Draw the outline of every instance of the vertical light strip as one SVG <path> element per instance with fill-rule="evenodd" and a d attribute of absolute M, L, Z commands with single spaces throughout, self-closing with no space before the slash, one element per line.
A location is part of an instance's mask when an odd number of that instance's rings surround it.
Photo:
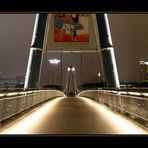
<path fill-rule="evenodd" d="M 31 65 L 33 54 L 33 52 L 34 48 L 30 48 L 29 58 L 27 68 L 26 77 L 25 75 L 25 80 L 24 89 L 27 89 L 29 80 L 30 71 Z M 36 36 L 37 24 L 38 24 L 39 14 L 36 14 L 35 22 L 34 27 L 32 38 L 31 46 L 32 46 L 35 40 Z"/>
<path fill-rule="evenodd" d="M 31 45 L 33 45 L 36 37 L 36 34 L 37 26 L 39 18 L 39 14 L 36 14 L 35 22 L 34 27 L 32 39 Z"/>
<path fill-rule="evenodd" d="M 119 89 L 120 85 L 118 74 L 117 68 L 116 64 L 115 57 L 114 53 L 113 48 L 110 48 L 111 55 L 112 59 L 111 57 L 112 61 L 112 62 L 114 66 L 113 73 L 114 71 L 116 85 Z"/>
<path fill-rule="evenodd" d="M 108 36 L 109 34 L 108 38 L 111 45 L 113 44 L 112 41 L 110 29 L 108 19 L 107 14 L 104 14 L 105 18 L 105 20 L 107 28 Z"/>
<path fill-rule="evenodd" d="M 31 64 L 33 55 L 33 52 L 34 48 L 30 48 L 29 58 L 27 68 L 26 76 L 25 77 L 25 81 L 24 88 L 25 90 L 28 86 L 29 78 L 31 68 Z"/>
<path fill-rule="evenodd" d="M 118 76 L 117 65 L 116 64 L 114 51 L 113 47 L 111 47 L 106 49 L 109 49 L 111 53 L 111 58 L 112 56 L 111 60 L 112 58 L 112 62 L 114 66 L 114 67 L 113 71 L 115 76 L 115 82 L 117 87 L 119 88 L 120 86 L 119 77 Z M 103 14 L 105 15 L 105 20 L 107 28 L 108 36 L 109 34 L 108 38 L 111 45 L 113 45 L 111 35 L 109 24 L 107 14 Z"/>

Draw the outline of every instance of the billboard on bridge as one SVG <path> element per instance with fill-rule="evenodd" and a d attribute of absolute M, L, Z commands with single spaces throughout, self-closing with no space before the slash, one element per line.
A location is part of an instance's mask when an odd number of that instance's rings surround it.
<path fill-rule="evenodd" d="M 89 40 L 89 25 L 88 27 L 89 16 L 88 14 L 70 13 L 56 13 L 58 14 L 54 14 L 54 41 L 57 42 L 88 42 Z"/>
<path fill-rule="evenodd" d="M 99 39 L 97 39 L 98 34 L 96 31 L 96 27 L 95 14 L 69 13 L 55 13 L 53 14 L 48 14 L 48 18 L 46 30 L 45 49 L 46 51 L 51 52 L 96 52 L 100 51 L 100 46 Z"/>

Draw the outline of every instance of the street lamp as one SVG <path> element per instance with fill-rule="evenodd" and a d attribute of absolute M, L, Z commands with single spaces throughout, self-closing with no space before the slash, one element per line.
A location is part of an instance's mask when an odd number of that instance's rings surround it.
<path fill-rule="evenodd" d="M 75 71 L 75 67 L 70 66 L 70 67 L 67 68 L 67 71 Z"/>
<path fill-rule="evenodd" d="M 101 81 L 101 73 L 99 71 L 98 76 L 98 83 L 102 82 Z"/>
<path fill-rule="evenodd" d="M 70 71 L 72 69 L 69 67 L 68 66 L 67 71 Z"/>

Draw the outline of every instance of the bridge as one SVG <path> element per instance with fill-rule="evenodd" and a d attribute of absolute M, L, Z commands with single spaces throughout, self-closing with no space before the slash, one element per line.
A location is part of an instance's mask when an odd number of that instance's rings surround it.
<path fill-rule="evenodd" d="M 55 17 L 51 14 L 37 14 L 32 41 L 25 81 L 24 89 L 6 89 L 2 88 L 0 92 L 0 134 L 148 134 L 148 96 L 147 89 L 121 89 L 120 86 L 112 42 L 107 18 L 107 14 L 90 14 L 89 18 L 93 23 L 91 27 L 94 27 L 90 36 L 93 40 L 88 41 L 88 35 L 81 34 L 79 37 L 78 30 L 83 30 L 85 27 L 81 21 L 78 23 L 76 19 L 73 19 L 74 22 L 65 20 L 65 17 L 69 17 L 69 15 L 64 14 L 55 14 Z M 77 67 L 70 65 L 67 67 L 65 84 L 63 89 L 56 90 L 48 88 L 45 89 L 40 87 L 40 79 L 43 53 L 47 52 L 51 53 L 56 52 L 64 53 L 65 52 L 71 53 L 76 52 L 82 53 L 93 52 L 101 53 L 102 60 L 107 88 L 103 86 L 93 89 L 85 90 L 78 87 L 78 82 L 76 79 Z M 53 37 L 51 31 L 54 30 L 56 35 L 55 42 L 52 41 Z M 66 28 L 68 28 L 69 34 L 73 37 L 65 36 Z M 56 28 L 53 29 L 51 24 L 56 23 Z M 88 16 L 81 15 L 87 20 Z M 71 43 L 64 43 L 69 39 Z M 71 14 L 70 18 L 74 18 Z M 62 50 L 58 48 L 62 46 Z M 52 51 L 54 47 L 55 51 Z"/>
<path fill-rule="evenodd" d="M 146 134 L 148 133 L 147 129 L 148 125 L 147 118 L 147 105 L 148 99 L 138 96 L 125 95 L 120 92 L 116 91 L 112 92 L 108 90 L 91 90 L 83 91 L 76 96 L 68 97 L 63 93 L 59 91 L 53 90 L 27 90 L 29 91 L 10 92 L 4 97 L 0 99 L 0 124 L 1 122 L 0 134 L 71 134 L 123 134 Z"/>

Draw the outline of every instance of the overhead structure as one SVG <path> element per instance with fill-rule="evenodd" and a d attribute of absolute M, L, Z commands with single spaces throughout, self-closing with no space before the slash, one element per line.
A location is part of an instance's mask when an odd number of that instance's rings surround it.
<path fill-rule="evenodd" d="M 48 17 L 48 22 L 47 22 L 50 27 L 48 27 L 46 51 L 51 52 L 61 52 L 61 48 L 62 48 L 62 52 L 99 52 L 97 51 L 101 48 L 96 46 L 99 44 L 98 43 L 97 44 L 98 40 L 96 40 L 95 23 L 93 20 L 95 14 L 73 14 L 75 13 L 69 14 L 64 14 L 58 13 L 60 14 L 49 14 Z"/>
<path fill-rule="evenodd" d="M 36 15 L 36 19 L 34 29 L 30 51 L 27 70 L 26 75 L 24 88 L 39 88 L 40 73 L 42 64 L 42 57 L 44 51 L 51 52 L 101 52 L 106 79 L 107 85 L 109 87 L 119 88 L 119 82 L 116 64 L 111 38 L 108 22 L 106 14 L 91 14 L 69 13 L 71 14 L 65 13 L 60 13 L 52 14 L 42 13 Z"/>
<path fill-rule="evenodd" d="M 32 41 L 30 51 L 28 62 L 27 70 L 26 74 L 25 79 L 24 89 L 31 88 L 38 88 L 39 86 L 39 80 L 40 76 L 41 64 L 43 53 L 43 51 L 45 43 L 45 31 L 47 26 L 46 25 L 48 14 L 36 14 L 36 16 L 34 28 L 32 39 Z"/>
<path fill-rule="evenodd" d="M 114 50 L 111 36 L 107 14 L 96 14 L 98 30 L 99 34 L 100 44 L 101 48 L 101 52 L 103 64 L 106 79 L 107 85 L 107 87 L 118 88 L 120 88 L 120 86 L 118 74 L 116 63 L 114 52 Z"/>

